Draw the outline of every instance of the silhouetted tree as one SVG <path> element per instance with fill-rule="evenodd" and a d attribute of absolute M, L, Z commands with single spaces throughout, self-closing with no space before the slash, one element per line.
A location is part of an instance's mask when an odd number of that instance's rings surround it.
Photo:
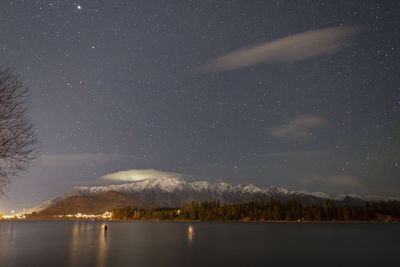
<path fill-rule="evenodd" d="M 366 203 L 364 206 L 337 205 L 333 200 L 327 200 L 325 205 L 319 204 L 308 206 L 303 206 L 298 199 L 294 198 L 284 202 L 279 200 L 269 199 L 266 204 L 258 199 L 254 201 L 246 203 L 225 205 L 221 206 L 218 201 L 214 201 L 192 202 L 184 204 L 181 209 L 164 208 L 139 209 L 131 207 L 122 208 L 113 210 L 112 219 L 133 220 L 147 220 L 151 219 L 162 220 L 189 220 L 212 221 L 249 221 L 282 220 L 293 221 L 297 220 L 314 221 L 343 221 L 390 220 L 400 221 L 400 202 L 396 201 Z"/>
<path fill-rule="evenodd" d="M 27 111 L 27 88 L 23 86 L 21 78 L 13 72 L 10 68 L 4 67 L 0 67 L 0 194 L 3 194 L 6 186 L 11 180 L 11 178 L 16 176 L 26 169 L 35 159 L 35 152 L 37 148 L 37 136 L 30 118 Z"/>

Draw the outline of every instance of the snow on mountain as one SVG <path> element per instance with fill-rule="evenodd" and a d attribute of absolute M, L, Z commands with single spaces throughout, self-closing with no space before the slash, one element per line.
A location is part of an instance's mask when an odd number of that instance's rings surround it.
<path fill-rule="evenodd" d="M 264 191 L 258 187 L 251 184 L 250 184 L 246 186 L 245 186 L 242 191 L 248 193 L 263 193 Z"/>
<path fill-rule="evenodd" d="M 90 194 L 107 191 L 115 191 L 127 193 L 136 192 L 147 190 L 158 190 L 171 193 L 176 190 L 182 190 L 187 183 L 183 180 L 179 178 L 155 178 L 157 179 L 152 179 L 130 183 L 123 184 L 117 185 L 113 185 L 93 187 L 78 186 L 74 188 L 78 191 L 83 194 Z"/>
<path fill-rule="evenodd" d="M 39 211 L 47 207 L 72 195 L 90 195 L 102 192 L 115 191 L 123 193 L 135 199 L 153 204 L 158 206 L 177 207 L 189 202 L 194 201 L 219 200 L 221 204 L 225 204 L 242 203 L 254 200 L 258 197 L 278 199 L 284 201 L 294 197 L 299 198 L 303 204 L 308 204 L 323 203 L 325 198 L 321 193 L 316 195 L 302 191 L 290 191 L 286 189 L 278 187 L 270 187 L 262 188 L 252 184 L 246 185 L 232 185 L 224 182 L 216 183 L 211 183 L 204 181 L 187 182 L 180 178 L 159 178 L 151 179 L 123 184 L 90 187 L 86 186 L 77 186 L 72 190 L 56 197 L 50 200 L 45 201 L 34 207 L 31 211 Z"/>
<path fill-rule="evenodd" d="M 210 190 L 210 184 L 208 182 L 204 181 L 195 181 L 197 182 L 188 183 L 187 185 L 194 191 L 198 192 Z"/>
<path fill-rule="evenodd" d="M 211 192 L 219 194 L 231 193 L 242 194 L 246 193 L 253 194 L 264 194 L 272 196 L 282 195 L 286 195 L 290 193 L 289 191 L 283 188 L 275 187 L 271 187 L 266 189 L 262 189 L 254 185 L 250 184 L 246 186 L 240 185 L 231 185 L 223 182 L 215 184 L 212 184 L 206 181 L 187 182 L 180 178 L 156 178 L 153 179 L 124 184 L 93 187 L 78 186 L 73 189 L 83 194 L 90 194 L 108 191 L 116 191 L 126 193 L 130 193 L 144 191 L 153 191 L 155 190 L 170 193 L 178 193 L 182 191 L 188 192 L 192 191 L 200 193 L 205 192 Z"/>
<path fill-rule="evenodd" d="M 296 191 L 290 192 L 287 189 L 274 186 L 268 188 L 267 193 L 268 195 L 274 198 L 278 198 L 283 195 L 288 195 L 292 193 L 293 194 L 297 194 L 297 192 Z"/>

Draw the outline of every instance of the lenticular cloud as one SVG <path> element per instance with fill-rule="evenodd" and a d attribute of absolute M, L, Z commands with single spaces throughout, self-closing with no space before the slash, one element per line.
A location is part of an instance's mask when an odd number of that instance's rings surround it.
<path fill-rule="evenodd" d="M 169 172 L 152 169 L 133 169 L 131 170 L 121 171 L 109 174 L 106 175 L 101 177 L 101 179 L 112 181 L 117 181 L 130 182 L 146 180 L 158 178 L 181 178 L 182 175 L 178 173 Z"/>

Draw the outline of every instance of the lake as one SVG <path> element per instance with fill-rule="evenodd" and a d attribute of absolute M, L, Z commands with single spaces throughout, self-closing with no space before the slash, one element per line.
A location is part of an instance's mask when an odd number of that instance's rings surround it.
<path fill-rule="evenodd" d="M 400 224 L 348 223 L 187 223 L 165 222 L 106 222 L 108 230 L 104 231 L 104 222 L 74 221 L 1 221 L 0 226 L 0 266 L 172 266 L 400 266 Z"/>

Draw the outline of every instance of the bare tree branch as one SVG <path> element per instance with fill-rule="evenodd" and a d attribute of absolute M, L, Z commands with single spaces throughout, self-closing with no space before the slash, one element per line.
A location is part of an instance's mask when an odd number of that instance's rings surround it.
<path fill-rule="evenodd" d="M 26 105 L 28 93 L 28 89 L 23 86 L 21 78 L 17 75 L 8 67 L 0 67 L 0 194 L 4 194 L 4 190 L 13 177 L 17 176 L 27 168 L 36 158 L 36 151 L 38 142 L 36 132 L 29 116 Z"/>

